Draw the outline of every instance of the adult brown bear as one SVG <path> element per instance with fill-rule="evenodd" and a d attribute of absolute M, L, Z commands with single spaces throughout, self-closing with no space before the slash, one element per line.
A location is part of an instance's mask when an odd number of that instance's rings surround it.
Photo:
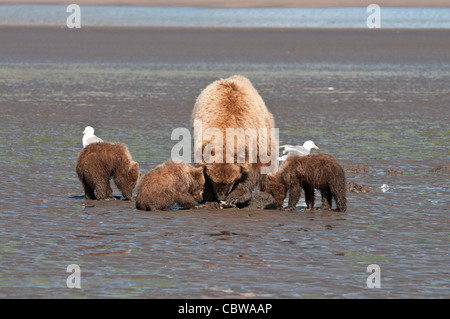
<path fill-rule="evenodd" d="M 88 145 L 79 152 L 76 163 L 76 171 L 84 189 L 86 199 L 97 200 L 114 199 L 110 183 L 111 177 L 124 197 L 128 200 L 132 198 L 132 192 L 135 186 L 139 176 L 139 164 L 133 161 L 126 145 L 118 143 L 101 142 Z"/>
<path fill-rule="evenodd" d="M 203 198 L 208 203 L 224 201 L 230 204 L 243 205 L 251 199 L 253 191 L 259 183 L 260 173 L 264 174 L 276 171 L 277 165 L 276 157 L 278 153 L 278 138 L 275 130 L 273 117 L 266 107 L 264 101 L 247 78 L 235 75 L 226 79 L 216 81 L 207 86 L 197 98 L 191 117 L 191 126 L 194 132 L 194 162 L 204 167 L 206 180 Z"/>

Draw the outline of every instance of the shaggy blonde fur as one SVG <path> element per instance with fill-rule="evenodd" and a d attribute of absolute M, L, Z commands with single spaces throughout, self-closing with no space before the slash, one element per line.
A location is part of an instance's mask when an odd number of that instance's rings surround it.
<path fill-rule="evenodd" d="M 206 201 L 226 200 L 231 203 L 241 203 L 247 201 L 251 198 L 251 191 L 258 182 L 249 177 L 250 170 L 259 171 L 261 166 L 270 166 L 271 162 L 262 164 L 260 160 L 259 142 L 267 146 L 267 155 L 271 156 L 271 143 L 276 143 L 273 148 L 278 150 L 278 141 L 272 141 L 270 129 L 275 127 L 273 116 L 268 110 L 263 100 L 251 83 L 247 78 L 237 75 L 213 82 L 204 89 L 198 97 L 192 113 L 191 124 L 194 130 L 194 121 L 201 121 L 203 133 L 206 129 L 214 128 L 222 132 L 223 143 L 217 143 L 224 146 L 222 150 L 213 149 L 213 153 L 222 151 L 223 163 L 202 163 L 205 168 L 205 173 L 210 182 L 206 184 L 205 189 Z M 233 145 L 227 145 L 225 140 L 227 128 L 247 130 L 254 129 L 257 134 L 257 144 L 255 149 L 257 152 L 256 163 L 249 163 L 249 138 L 245 137 L 246 157 L 243 163 L 238 163 L 237 156 L 237 137 L 235 137 Z M 207 145 L 216 144 L 213 138 L 206 138 L 195 136 L 194 147 L 196 151 L 202 153 Z M 234 163 L 226 163 L 226 150 L 234 150 Z M 266 136 L 258 134 L 260 128 L 268 129 Z M 258 178 L 258 174 L 250 174 L 253 177 Z"/>

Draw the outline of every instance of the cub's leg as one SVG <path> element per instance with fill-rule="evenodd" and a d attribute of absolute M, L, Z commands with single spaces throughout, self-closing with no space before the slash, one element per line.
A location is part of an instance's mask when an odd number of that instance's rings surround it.
<path fill-rule="evenodd" d="M 289 189 L 289 198 L 288 205 L 287 209 L 294 210 L 300 198 L 301 194 L 301 188 L 299 184 L 295 183 L 293 183 Z"/>
<path fill-rule="evenodd" d="M 176 200 L 175 200 L 177 204 L 185 209 L 191 209 L 195 207 L 195 200 L 193 196 L 189 194 L 180 194 Z"/>
<path fill-rule="evenodd" d="M 321 191 L 322 197 L 322 206 L 318 209 L 327 210 L 331 210 L 332 206 L 332 194 L 330 189 L 328 188 L 325 189 Z"/>
<path fill-rule="evenodd" d="M 82 183 L 85 195 L 85 198 L 89 200 L 95 200 L 96 198 L 94 190 L 90 185 L 84 178 L 82 181 Z"/>
<path fill-rule="evenodd" d="M 304 187 L 305 197 L 305 201 L 307 206 L 307 210 L 309 210 L 313 209 L 315 200 L 314 195 L 314 187 L 308 185 Z"/>
<path fill-rule="evenodd" d="M 112 190 L 109 181 L 109 179 L 104 179 L 102 180 L 97 182 L 96 186 L 97 198 L 99 200 L 103 200 L 114 199 L 114 197 L 112 195 Z"/>

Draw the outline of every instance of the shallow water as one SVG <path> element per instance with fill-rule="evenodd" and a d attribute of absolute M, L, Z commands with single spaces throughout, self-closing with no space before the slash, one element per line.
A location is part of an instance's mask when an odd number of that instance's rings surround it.
<path fill-rule="evenodd" d="M 432 169 L 449 163 L 449 93 L 450 69 L 448 64 L 357 64 L 317 63 L 302 64 L 140 63 L 133 64 L 95 63 L 5 63 L 0 66 L 0 148 L 1 192 L 0 297 L 93 298 L 115 297 L 160 298 L 264 297 L 275 298 L 450 298 L 448 211 L 450 188 L 448 173 L 429 173 Z M 347 174 L 347 178 L 371 187 L 372 193 L 348 193 L 348 213 L 261 211 L 227 209 L 215 211 L 195 210 L 190 211 L 138 212 L 130 201 L 86 201 L 74 170 L 75 160 L 81 145 L 81 133 L 86 125 L 94 126 L 98 136 L 108 141 L 119 141 L 127 144 L 133 157 L 145 171 L 168 159 L 173 145 L 170 135 L 175 127 L 189 127 L 190 112 L 200 91 L 211 81 L 237 73 L 249 77 L 273 113 L 280 132 L 280 142 L 291 144 L 311 139 L 325 152 L 333 154 L 341 164 L 367 164 L 375 172 L 366 174 Z M 70 263 L 81 266 L 81 289 L 68 289 L 66 268 Z M 381 289 L 366 288 L 368 264 L 378 264 L 381 269 Z M 402 176 L 388 176 L 385 171 L 390 168 L 403 170 Z M 387 193 L 378 189 L 383 183 L 392 187 Z"/>
<path fill-rule="evenodd" d="M 289 28 L 367 28 L 366 21 L 373 11 L 367 12 L 367 7 L 319 8 L 233 8 L 229 9 L 217 8 L 175 7 L 138 7 L 116 6 L 80 6 L 81 22 L 83 27 L 91 26 L 176 27 L 216 27 Z M 450 28 L 450 8 L 411 8 L 381 7 L 380 12 L 381 28 Z M 74 11 L 66 12 L 67 6 L 59 5 L 0 5 L 0 25 L 53 26 L 65 27 L 67 18 Z"/>

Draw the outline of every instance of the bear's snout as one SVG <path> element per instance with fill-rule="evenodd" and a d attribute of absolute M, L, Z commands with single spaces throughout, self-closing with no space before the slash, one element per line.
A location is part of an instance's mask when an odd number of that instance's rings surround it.
<path fill-rule="evenodd" d="M 216 194 L 217 199 L 220 201 L 224 201 L 228 195 L 232 190 L 234 185 L 234 183 L 226 184 L 218 184 L 213 182 L 213 187 Z"/>
<path fill-rule="evenodd" d="M 201 203 L 203 201 L 203 197 L 202 192 L 200 192 L 194 196 L 194 200 L 198 203 Z"/>

